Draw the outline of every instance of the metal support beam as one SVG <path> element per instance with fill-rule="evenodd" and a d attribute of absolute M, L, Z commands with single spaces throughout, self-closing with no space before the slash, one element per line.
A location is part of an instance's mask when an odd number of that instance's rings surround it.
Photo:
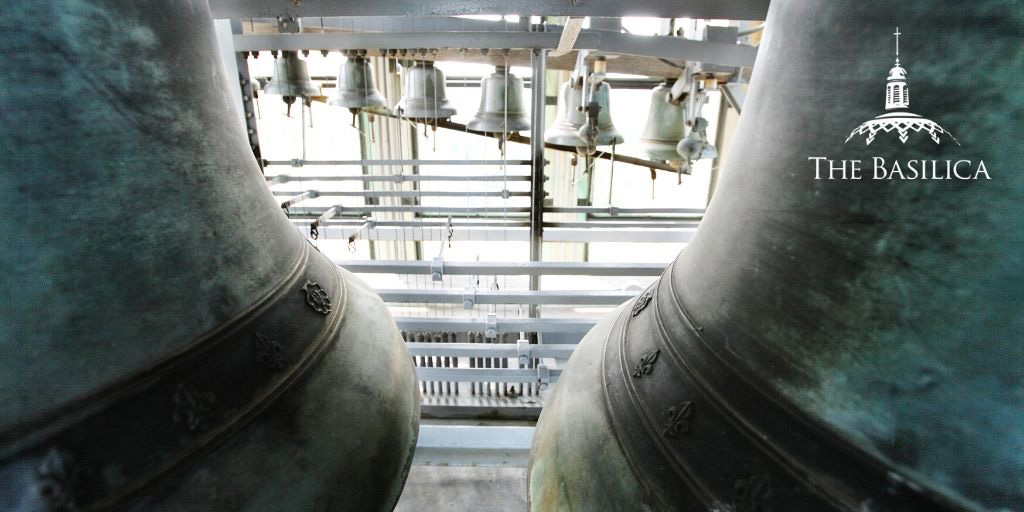
<path fill-rule="evenodd" d="M 531 160 L 506 160 L 467 159 L 461 160 L 431 159 L 371 159 L 349 160 L 312 160 L 295 159 L 291 160 L 267 160 L 267 166 L 289 166 L 293 167 L 316 166 L 372 166 L 376 165 L 387 166 L 405 165 L 416 166 L 463 166 L 467 165 L 490 166 L 526 166 L 531 164 Z"/>
<path fill-rule="evenodd" d="M 479 0 L 472 2 L 455 2 L 439 0 L 377 0 L 373 1 L 307 0 L 296 2 L 276 0 L 209 0 L 213 18 L 274 18 L 284 15 L 299 17 L 364 16 L 455 16 L 459 15 L 584 16 L 612 17 L 643 16 L 672 18 L 685 17 L 711 19 L 762 20 L 766 17 L 769 0 L 691 0 L 684 2 L 676 0 L 635 0 L 627 2 L 615 0 L 593 0 L 577 1 L 555 0 L 522 0 L 515 2 L 499 0 Z"/>
<path fill-rule="evenodd" d="M 543 304 L 556 305 L 618 305 L 634 297 L 637 293 L 624 291 L 592 290 L 571 291 L 531 290 L 506 290 L 496 291 L 475 289 L 472 298 L 472 304 L 530 304 L 539 305 Z M 467 300 L 467 292 L 462 290 L 442 289 L 377 289 L 376 291 L 385 302 L 402 303 L 465 304 Z"/>
<path fill-rule="evenodd" d="M 598 276 L 660 276 L 668 264 L 662 263 L 604 263 L 582 262 L 468 262 L 444 261 L 443 271 L 445 275 L 575 275 Z M 335 263 L 351 272 L 358 273 L 389 273 L 419 275 L 431 275 L 433 265 L 432 261 L 406 261 L 356 260 L 350 261 L 335 259 Z"/>
<path fill-rule="evenodd" d="M 295 51 L 315 49 L 342 50 L 440 48 L 475 49 L 555 49 L 558 44 L 561 33 L 533 32 L 429 32 L 395 33 L 351 32 L 284 34 L 254 34 L 233 36 L 237 51 Z M 600 46 L 600 35 L 596 33 L 580 34 L 575 43 L 574 49 L 594 49 Z"/>
<path fill-rule="evenodd" d="M 614 218 L 620 215 L 643 214 L 678 215 L 700 218 L 705 214 L 705 209 L 701 208 L 649 208 L 605 207 L 552 207 L 544 210 L 549 213 L 566 213 L 589 214 L 607 214 L 610 218 Z"/>
<path fill-rule="evenodd" d="M 525 344 L 525 350 L 515 344 L 509 343 L 441 343 L 407 342 L 406 346 L 411 356 L 435 356 L 517 358 L 521 357 L 567 359 L 571 356 L 577 345 L 573 344 Z"/>
<path fill-rule="evenodd" d="M 543 226 L 545 192 L 544 187 L 545 180 L 544 169 L 545 164 L 543 134 L 545 126 L 546 92 L 546 51 L 542 49 L 532 51 L 532 69 L 533 87 L 531 91 L 531 188 L 530 225 L 530 262 L 538 262 L 542 260 L 543 252 Z M 541 289 L 540 275 L 530 275 L 529 288 L 532 292 Z M 540 317 L 539 307 L 531 305 L 529 311 L 530 317 Z"/>
<path fill-rule="evenodd" d="M 590 331 L 596 324 L 596 320 L 586 319 L 558 318 L 497 318 L 497 330 L 499 334 L 507 332 L 525 332 L 571 334 L 584 334 Z M 466 332 L 481 332 L 485 330 L 486 324 L 486 318 L 442 317 L 394 317 L 399 329 L 406 331 L 443 331 Z"/>
<path fill-rule="evenodd" d="M 530 192 L 524 191 L 511 192 L 507 191 L 435 191 L 413 190 L 411 191 L 316 191 L 318 197 L 362 197 L 366 198 L 397 197 L 525 197 L 530 196 Z M 271 192 L 276 196 L 294 196 L 301 193 L 300 191 L 288 190 L 275 190 Z"/>
<path fill-rule="evenodd" d="M 401 183 L 406 181 L 413 182 L 440 181 L 503 182 L 508 181 L 530 181 L 532 177 L 524 175 L 423 175 L 416 174 L 388 175 L 365 175 L 345 176 L 331 175 L 327 176 L 319 175 L 301 175 L 280 174 L 268 177 L 268 184 L 272 185 L 292 182 L 313 181 L 336 182 L 352 181 L 373 182 L 390 182 Z"/>
<path fill-rule="evenodd" d="M 668 171 L 674 174 L 678 174 L 678 169 L 665 162 L 649 160 L 617 154 L 613 154 L 609 151 L 599 150 L 589 157 L 616 161 L 657 170 Z M 429 126 L 454 130 L 459 132 L 495 138 L 501 138 L 501 134 L 486 133 L 468 129 L 465 125 L 442 119 L 442 120 L 429 120 Z M 511 142 L 531 145 L 535 137 L 525 137 L 515 132 L 507 135 L 507 141 Z M 544 142 L 543 146 L 548 149 L 573 153 L 577 153 L 577 147 L 548 143 Z M 417 120 L 408 120 L 413 123 Z M 542 136 L 539 140 L 543 141 Z"/>
<path fill-rule="evenodd" d="M 578 229 L 549 228 L 545 230 L 545 240 L 549 242 L 613 242 L 658 243 L 687 243 L 695 232 L 693 228 L 641 229 L 623 227 L 619 229 L 584 228 Z M 369 229 L 365 239 L 377 241 L 415 241 L 426 240 L 441 241 L 445 239 L 445 228 L 442 224 L 435 229 L 425 229 L 418 224 L 412 227 L 382 227 L 378 221 L 376 227 Z M 498 228 L 490 227 L 480 228 L 470 227 L 456 228 L 456 239 L 460 241 L 505 242 L 529 242 L 529 229 L 523 227 Z M 319 225 L 319 240 L 345 240 L 353 233 L 354 228 L 348 225 L 329 222 Z M 294 224 L 304 232 L 310 221 L 293 221 Z M 359 221 L 357 225 L 362 225 L 365 221 Z"/>
<path fill-rule="evenodd" d="M 476 382 L 542 383 L 544 384 L 556 382 L 561 373 L 561 369 L 547 369 L 546 377 L 549 382 L 540 382 L 546 378 L 541 376 L 540 369 L 469 368 L 417 367 L 416 372 L 418 380 L 423 381 Z"/>
<path fill-rule="evenodd" d="M 442 215 L 463 214 L 470 216 L 480 216 L 474 214 L 488 213 L 504 215 L 508 213 L 529 213 L 531 208 L 525 207 L 458 207 L 436 206 L 379 206 L 375 205 L 363 206 L 348 206 L 336 205 L 331 207 L 337 209 L 336 214 L 359 215 L 382 212 L 429 213 Z M 320 208 L 296 209 L 292 211 L 293 216 L 308 215 L 319 215 L 330 208 Z"/>
<path fill-rule="evenodd" d="M 465 32 L 342 32 L 287 34 L 257 34 L 235 35 L 233 39 L 237 51 L 362 50 L 431 48 L 446 49 L 539 49 L 552 50 L 558 47 L 561 32 L 503 32 L 493 31 Z M 629 55 L 656 58 L 681 59 L 713 65 L 741 67 L 753 67 L 758 48 L 747 45 L 701 41 L 669 36 L 639 36 L 606 31 L 591 30 L 579 33 L 573 44 L 573 50 L 593 50 L 604 54 Z"/>
<path fill-rule="evenodd" d="M 422 424 L 420 428 L 412 464 L 431 466 L 472 466 L 514 467 L 527 468 L 530 450 L 535 428 L 516 426 L 478 426 Z"/>

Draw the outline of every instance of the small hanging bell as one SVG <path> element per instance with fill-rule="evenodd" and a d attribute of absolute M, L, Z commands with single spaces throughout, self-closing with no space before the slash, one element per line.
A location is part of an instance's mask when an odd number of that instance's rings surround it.
<path fill-rule="evenodd" d="M 529 116 L 523 106 L 523 83 L 520 78 L 510 73 L 506 66 L 496 66 L 493 74 L 481 80 L 481 97 L 480 104 L 477 114 L 467 125 L 468 129 L 489 133 L 500 133 L 524 131 L 530 128 Z"/>
<path fill-rule="evenodd" d="M 445 79 L 443 72 L 434 66 L 433 61 L 421 61 L 406 69 L 404 75 L 404 93 L 402 98 L 395 107 L 396 114 L 409 119 L 442 119 L 449 118 L 456 114 L 456 110 L 446 98 Z"/>
<path fill-rule="evenodd" d="M 641 148 L 651 159 L 666 161 L 680 161 L 680 156 L 676 150 L 677 143 L 684 138 L 686 123 L 685 106 L 681 103 L 672 103 L 669 98 L 673 80 L 661 84 L 652 91 L 649 112 L 645 128 L 639 142 Z"/>
<path fill-rule="evenodd" d="M 291 51 L 284 51 L 280 58 L 275 58 L 273 75 L 269 82 L 262 88 L 262 92 L 269 94 L 281 95 L 284 101 L 288 106 L 289 116 L 291 106 L 298 97 L 303 98 L 303 102 L 308 104 L 311 97 L 321 94 L 319 88 L 311 82 L 305 61 L 299 58 L 297 52 Z"/>
<path fill-rule="evenodd" d="M 341 66 L 338 74 L 336 91 L 329 101 L 330 105 L 349 109 L 354 113 L 363 110 L 379 111 L 386 108 L 385 100 L 376 89 L 373 78 L 373 70 L 366 58 L 357 56 L 351 56 Z"/>

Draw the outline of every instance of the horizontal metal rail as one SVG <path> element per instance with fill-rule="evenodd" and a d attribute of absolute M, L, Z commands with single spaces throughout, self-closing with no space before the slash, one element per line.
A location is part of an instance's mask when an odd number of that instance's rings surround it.
<path fill-rule="evenodd" d="M 662 263 L 608 263 L 586 262 L 468 262 L 444 261 L 440 270 L 443 275 L 576 275 L 601 276 L 659 276 L 668 264 Z M 431 275 L 439 269 L 430 261 L 345 260 L 335 259 L 335 263 L 351 272 L 358 273 L 391 273 L 400 274 Z"/>
<path fill-rule="evenodd" d="M 505 290 L 501 291 L 433 289 L 377 289 L 378 294 L 385 302 L 398 303 L 416 302 L 421 303 L 474 305 L 483 304 L 530 304 L 553 305 L 618 305 L 636 296 L 635 292 L 601 290 L 555 291 Z"/>
<path fill-rule="evenodd" d="M 316 197 L 433 197 L 507 197 L 527 197 L 531 195 L 529 191 L 517 191 L 513 192 L 497 191 L 441 191 L 416 190 L 412 191 L 316 191 Z M 290 190 L 273 190 L 273 196 L 294 196 L 301 192 Z"/>
<path fill-rule="evenodd" d="M 386 228 L 404 228 L 421 230 L 425 228 L 447 228 L 449 225 L 448 221 L 434 220 L 412 220 L 410 221 L 375 221 L 367 228 L 376 230 L 391 231 Z M 529 222 L 525 220 L 516 221 L 512 220 L 506 221 L 496 218 L 496 220 L 469 221 L 453 220 L 450 224 L 453 228 L 512 228 L 529 226 Z M 342 227 L 361 226 L 368 220 L 361 216 L 354 216 L 349 220 L 331 220 L 321 225 L 325 227 Z M 306 227 L 310 218 L 304 219 L 292 219 L 293 224 L 300 228 Z M 415 241 L 414 235 L 409 241 Z M 520 216 L 516 218 L 524 218 Z"/>
<path fill-rule="evenodd" d="M 512 49 L 553 49 L 557 47 L 561 34 L 553 32 L 523 32 L 462 31 L 458 32 L 420 32 L 404 33 L 348 32 L 282 34 L 253 34 L 233 35 L 234 51 L 264 51 L 271 50 L 290 51 L 332 49 L 336 50 L 393 48 L 397 49 L 440 48 L 473 49 Z M 580 33 L 574 44 L 574 49 L 597 49 L 600 45 L 601 36 L 596 33 Z"/>
<path fill-rule="evenodd" d="M 484 31 L 459 31 L 455 32 L 415 32 L 393 33 L 369 32 L 337 32 L 286 34 L 241 34 L 232 36 L 235 51 L 289 51 L 331 49 L 335 50 L 445 48 L 464 49 L 555 49 L 562 35 L 557 32 Z M 697 41 L 679 37 L 657 36 L 639 36 L 603 30 L 589 30 L 578 33 L 572 49 L 597 50 L 606 53 L 689 60 L 729 66 L 751 67 L 755 60 L 758 48 L 749 45 L 721 42 Z M 409 58 L 417 57 L 413 53 Z"/>
<path fill-rule="evenodd" d="M 596 242 L 676 243 L 686 243 L 691 239 L 696 230 L 688 227 L 668 227 L 661 229 L 638 229 L 625 226 L 617 229 L 593 228 L 568 229 L 564 228 L 547 228 L 544 232 L 544 242 Z M 425 220 L 423 224 L 413 220 L 408 227 L 382 227 L 382 223 L 378 222 L 373 226 L 367 226 L 368 233 L 365 239 L 383 241 L 400 241 L 447 240 L 445 222 L 432 227 Z M 474 227 L 468 223 L 460 228 L 458 220 L 452 220 L 455 227 L 453 243 L 464 241 L 503 242 L 529 242 L 529 229 L 525 227 L 514 227 L 528 225 L 525 221 L 508 223 L 508 227 Z M 334 220 L 320 226 L 320 239 L 347 239 L 352 229 L 346 229 L 347 225 L 338 225 Z M 292 219 L 293 224 L 304 231 L 310 219 Z M 515 219 L 525 219 L 521 215 Z M 332 230 L 324 230 L 333 226 Z M 476 218 L 489 218 L 482 216 Z"/>
<path fill-rule="evenodd" d="M 416 448 L 413 459 L 413 464 L 431 466 L 462 466 L 527 467 L 535 428 L 523 426 L 493 426 L 422 424 L 419 428 Z"/>
<path fill-rule="evenodd" d="M 278 0 L 210 0 L 210 8 L 214 18 L 261 18 L 287 15 L 299 17 L 374 16 L 511 15 L 620 17 L 629 16 L 648 16 L 670 18 L 684 17 L 710 19 L 764 20 L 768 9 L 769 0 L 694 0 L 683 2 L 676 0 L 633 0 L 628 2 L 609 0 L 591 0 L 576 3 L 563 0 L 530 0 L 515 2 L 496 0 L 482 0 L 471 2 L 457 2 L 434 0 L 390 0 L 341 2 L 326 0 L 308 0 L 301 2 L 282 2 Z"/>
<path fill-rule="evenodd" d="M 522 356 L 533 358 L 549 358 L 566 359 L 571 356 L 577 345 L 573 344 L 530 344 L 527 352 L 522 352 L 516 344 L 508 343 L 496 343 L 492 344 L 476 343 L 440 343 L 406 342 L 406 346 L 411 356 L 484 357 L 516 358 Z"/>
<path fill-rule="evenodd" d="M 408 182 L 459 181 L 482 182 L 510 182 L 529 181 L 531 177 L 524 175 L 427 175 L 416 174 L 382 175 L 334 176 L 307 176 L 279 174 L 267 177 L 268 184 L 276 184 L 307 181 L 340 182 L 354 181 L 367 182 L 393 182 L 397 183 Z"/>
<path fill-rule="evenodd" d="M 537 369 L 474 368 L 415 367 L 418 380 L 423 381 L 478 382 L 497 382 L 536 383 L 541 382 Z M 562 369 L 550 368 L 550 382 L 556 382 L 561 374 Z"/>
<path fill-rule="evenodd" d="M 568 213 L 591 214 L 606 214 L 613 218 L 621 214 L 665 214 L 686 215 L 703 216 L 706 210 L 702 208 L 650 208 L 618 207 L 548 207 L 544 209 L 545 213 Z"/>
<path fill-rule="evenodd" d="M 503 165 L 514 166 L 530 165 L 530 160 L 507 160 L 483 159 L 479 160 L 469 159 L 456 160 L 446 159 L 371 159 L 349 160 L 309 160 L 296 159 L 292 160 L 267 160 L 265 166 L 289 166 L 293 167 L 314 166 L 393 166 L 398 165 L 421 166 L 465 166 L 469 165 L 490 166 L 499 166 Z"/>
<path fill-rule="evenodd" d="M 651 222 L 624 221 L 608 222 L 593 221 L 579 222 L 546 222 L 543 224 L 545 228 L 567 228 L 578 229 L 619 228 L 642 229 L 651 228 L 655 229 L 674 228 L 684 228 L 695 229 L 699 224 L 699 222 L 693 222 L 688 219 L 670 218 L 647 218 L 646 220 Z"/>
<path fill-rule="evenodd" d="M 546 334 L 553 333 L 584 334 L 590 331 L 596 324 L 596 320 L 586 319 L 556 318 L 497 318 L 495 326 L 498 334 L 509 332 L 533 332 Z M 464 332 L 485 331 L 488 326 L 485 318 L 433 317 L 394 317 L 399 329 L 406 331 L 441 331 Z"/>
<path fill-rule="evenodd" d="M 654 170 L 668 171 L 674 173 L 678 173 L 678 169 L 665 162 L 644 159 L 618 154 L 610 151 L 598 150 L 591 157 L 597 159 L 602 159 L 620 162 Z M 431 126 L 498 139 L 503 139 L 503 134 L 485 132 L 469 129 L 466 125 L 443 119 L 425 120 L 405 119 L 414 123 L 425 123 Z M 505 139 L 509 142 L 531 145 L 531 138 L 515 133 L 504 134 Z M 577 147 L 544 142 L 544 148 L 577 154 Z M 392 114 L 380 114 L 394 118 L 400 118 Z"/>
<path fill-rule="evenodd" d="M 675 215 L 681 219 L 698 218 L 704 214 L 705 209 L 685 208 L 624 208 L 590 207 L 549 207 L 543 210 L 547 213 L 608 214 L 608 218 L 601 217 L 602 220 L 609 220 L 619 215 L 648 214 Z M 347 211 L 352 212 L 434 212 L 469 213 L 480 212 L 503 213 L 529 213 L 529 207 L 505 207 L 501 206 L 472 208 L 468 207 L 435 207 L 413 206 L 361 206 L 343 207 L 339 206 L 341 212 Z M 294 216 L 318 216 L 330 207 L 306 207 L 304 208 L 294 208 L 292 212 Z M 648 220 L 656 218 L 648 216 L 643 219 Z"/>
<path fill-rule="evenodd" d="M 310 208 L 302 209 L 296 208 L 292 209 L 292 218 L 303 216 L 318 216 L 332 208 L 336 208 L 339 215 L 343 213 L 353 214 L 387 212 L 426 213 L 449 214 L 467 214 L 477 216 L 482 213 L 504 214 L 509 213 L 529 213 L 529 207 L 458 207 L 436 206 L 414 206 L 410 205 L 398 206 L 361 205 L 351 206 L 336 205 L 331 207 Z"/>

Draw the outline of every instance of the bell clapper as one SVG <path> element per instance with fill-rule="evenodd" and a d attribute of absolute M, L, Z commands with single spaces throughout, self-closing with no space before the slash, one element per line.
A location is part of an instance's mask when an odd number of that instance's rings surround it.
<path fill-rule="evenodd" d="M 283 99 L 286 105 L 286 117 L 291 117 L 290 111 L 291 111 L 292 104 L 293 104 L 295 100 L 295 96 L 284 96 Z"/>
<path fill-rule="evenodd" d="M 654 168 L 650 168 L 650 174 L 652 182 L 652 193 L 651 198 L 655 200 L 655 192 L 656 176 L 656 172 Z"/>

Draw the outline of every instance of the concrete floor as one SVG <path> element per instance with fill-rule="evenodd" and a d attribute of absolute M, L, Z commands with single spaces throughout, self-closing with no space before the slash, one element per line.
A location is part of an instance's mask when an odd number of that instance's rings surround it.
<path fill-rule="evenodd" d="M 526 512 L 526 468 L 492 467 L 414 466 L 411 470 L 401 498 L 394 512 Z"/>

